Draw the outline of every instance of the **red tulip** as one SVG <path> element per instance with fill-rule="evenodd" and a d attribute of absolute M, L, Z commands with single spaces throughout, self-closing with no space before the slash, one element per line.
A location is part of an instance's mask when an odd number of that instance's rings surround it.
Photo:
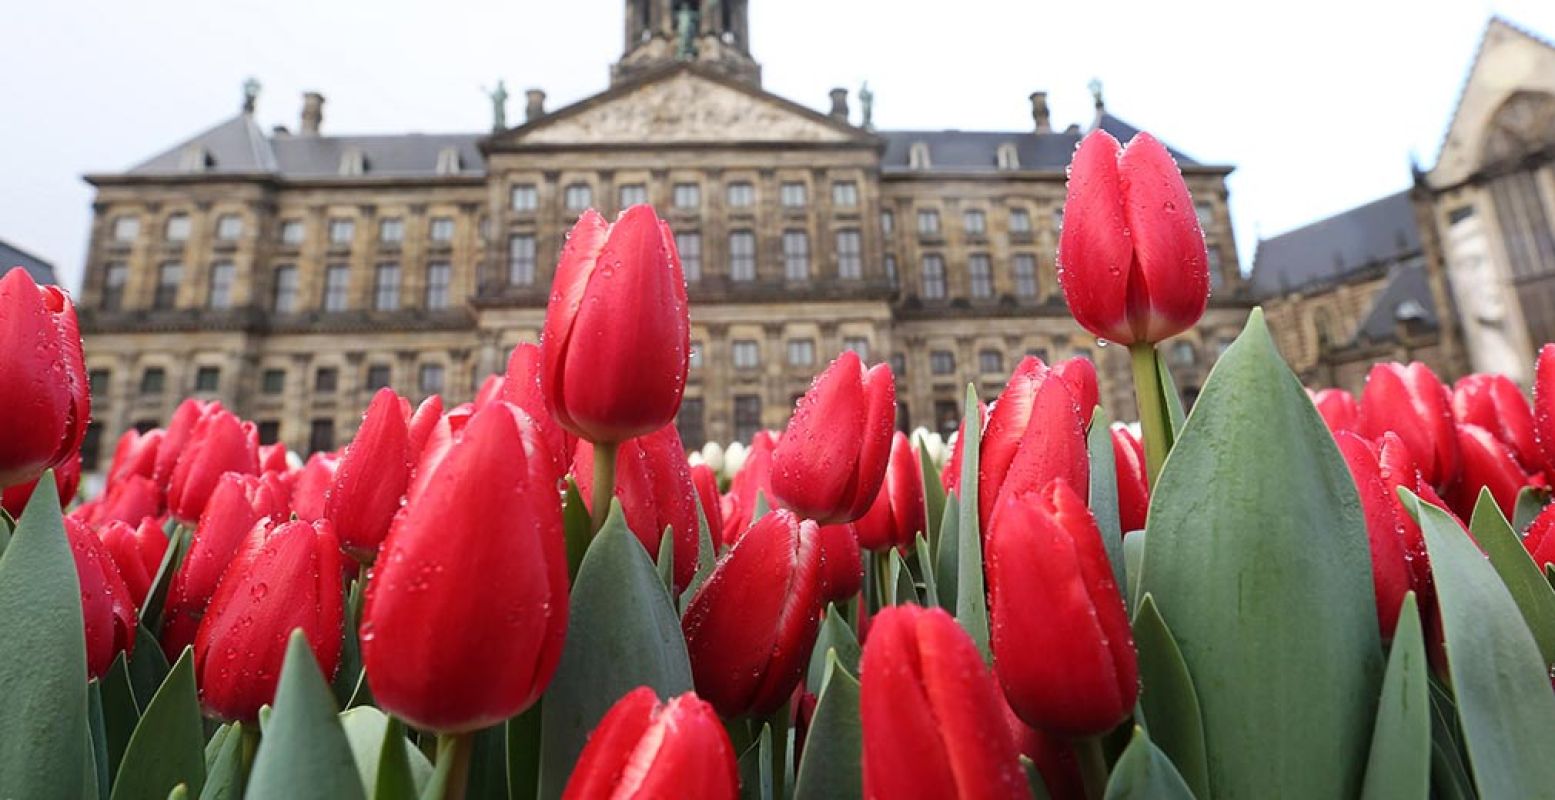
<path fill-rule="evenodd" d="M 542 334 L 544 364 L 540 379 L 546 402 L 556 420 L 571 433 L 594 442 L 617 442 L 647 434 L 673 423 L 680 404 L 689 365 L 689 320 L 684 278 L 672 234 L 649 205 L 639 205 L 626 209 L 612 225 L 591 209 L 582 214 L 569 235 L 558 265 Z"/>
<path fill-rule="evenodd" d="M 944 611 L 903 604 L 880 610 L 862 650 L 860 699 L 864 796 L 872 800 L 903 798 L 1024 798 L 1030 796 L 1015 743 L 1005 722 L 1004 699 L 967 632 Z"/>
<path fill-rule="evenodd" d="M 291 469 L 288 459 L 288 452 L 284 443 L 277 443 L 259 446 L 258 450 L 259 470 L 260 474 L 273 472 L 283 474 L 288 473 Z"/>
<path fill-rule="evenodd" d="M 381 708 L 420 728 L 440 732 L 469 732 L 517 715 L 535 702 L 550 681 L 559 660 L 567 623 L 568 583 L 561 510 L 549 461 L 533 421 L 516 407 L 498 401 L 475 413 L 463 434 L 449 449 L 423 490 L 394 521 L 367 588 L 360 633 L 362 655 L 372 692 Z"/>
<path fill-rule="evenodd" d="M 403 502 L 409 484 L 411 467 L 407 423 L 408 404 L 390 388 L 378 390 L 365 415 L 363 423 L 339 463 L 332 486 L 326 497 L 324 515 L 332 522 L 342 544 L 359 557 L 369 560 L 387 534 L 391 521 Z"/>
<path fill-rule="evenodd" d="M 1073 744 L 1067 740 L 1032 727 L 1019 718 L 1006 703 L 1006 721 L 1020 754 L 1031 760 L 1038 771 L 1050 798 L 1054 800 L 1083 800 L 1085 796 L 1083 779 Z"/>
<path fill-rule="evenodd" d="M 1452 483 L 1459 468 L 1458 440 L 1455 432 L 1449 392 L 1424 363 L 1414 362 L 1407 366 L 1396 363 L 1382 363 L 1372 366 L 1361 399 L 1361 417 L 1358 431 L 1363 437 L 1374 440 L 1389 431 L 1397 433 L 1410 450 L 1425 481 L 1437 487 L 1444 487 Z"/>
<path fill-rule="evenodd" d="M 668 425 L 655 432 L 620 443 L 617 450 L 614 495 L 621 504 L 627 525 L 653 559 L 657 559 L 662 538 L 669 527 L 673 535 L 674 581 L 677 591 L 683 591 L 695 574 L 698 555 L 698 530 L 696 512 L 696 490 L 692 483 L 690 467 L 676 426 Z M 594 448 L 587 440 L 579 440 L 572 464 L 572 473 L 586 505 L 592 503 Z"/>
<path fill-rule="evenodd" d="M 1110 430 L 1112 442 L 1118 493 L 1119 512 L 1121 528 L 1125 533 L 1145 529 L 1149 502 L 1149 493 L 1146 463 L 1142 444 L 1126 426 L 1114 425 Z"/>
<path fill-rule="evenodd" d="M 1420 526 L 1398 496 L 1398 488 L 1403 487 L 1418 495 L 1421 499 L 1446 511 L 1467 531 L 1466 526 L 1423 478 L 1410 449 L 1396 433 L 1390 432 L 1377 440 L 1379 473 L 1386 486 L 1389 496 L 1396 499 L 1398 517 L 1402 526 L 1404 547 L 1415 589 L 1420 596 L 1422 609 L 1428 607 L 1434 600 L 1434 583 L 1430 569 L 1430 561 Z"/>
<path fill-rule="evenodd" d="M 1370 549 L 1374 591 L 1381 635 L 1384 641 L 1391 641 L 1404 595 L 1414 587 L 1408 558 L 1405 551 L 1404 525 L 1399 515 L 1406 513 L 1383 476 L 1376 447 L 1352 432 L 1341 431 L 1335 434 L 1335 440 L 1344 459 L 1357 489 L 1365 518 Z"/>
<path fill-rule="evenodd" d="M 160 446 L 166 432 L 161 429 L 153 429 L 143 433 L 132 428 L 125 431 L 118 441 L 112 461 L 107 474 L 106 483 L 110 488 L 130 477 L 136 476 L 153 479 Z"/>
<path fill-rule="evenodd" d="M 1084 138 L 1071 161 L 1063 227 L 1060 235 L 1058 276 L 1072 315 L 1081 326 L 1098 337 L 1122 344 L 1155 343 L 1193 327 L 1205 312 L 1210 289 L 1207 252 L 1192 199 L 1175 162 L 1164 146 L 1147 133 L 1137 134 L 1124 148 L 1108 133 L 1098 128 Z"/>
<path fill-rule="evenodd" d="M 565 789 L 563 800 L 619 800 L 669 798 L 688 800 L 734 800 L 739 792 L 736 754 L 721 721 L 706 702 L 689 692 L 661 704 L 652 688 L 644 686 L 631 691 L 615 703 L 592 732 Z"/>
<path fill-rule="evenodd" d="M 315 523 L 262 521 L 250 531 L 228 567 L 200 625 L 194 647 L 195 669 L 203 706 L 215 717 L 246 722 L 256 721 L 260 707 L 273 702 L 290 632 L 299 628 L 304 632 L 320 670 L 330 679 L 337 669 L 342 645 L 343 598 L 340 543 L 326 520 Z"/>
<path fill-rule="evenodd" d="M 896 432 L 893 437 L 885 479 L 872 505 L 866 514 L 855 523 L 859 546 L 869 550 L 883 550 L 893 547 L 911 547 L 918 532 L 927 532 L 922 469 L 919 456 L 904 433 Z"/>
<path fill-rule="evenodd" d="M 64 528 L 72 549 L 80 585 L 89 677 L 96 678 L 103 676 L 119 652 L 130 653 L 134 647 L 137 621 L 136 608 L 129 591 L 112 558 L 98 538 L 84 524 L 73 518 L 65 517 Z"/>
<path fill-rule="evenodd" d="M 992 410 L 981 443 L 979 469 L 979 517 L 985 536 L 996 505 L 1007 495 L 1021 494 L 1046 487 L 1054 478 L 1062 478 L 1083 497 L 1089 491 L 1089 456 L 1083 422 L 1067 383 L 1062 380 L 1049 380 L 1053 373 L 1036 357 L 1026 357 L 1018 366 Z"/>
<path fill-rule="evenodd" d="M 964 444 L 966 440 L 966 420 L 963 416 L 951 446 L 951 451 L 949 456 L 941 470 L 940 477 L 942 487 L 947 494 L 959 494 L 961 474 L 961 463 Z M 981 430 L 986 431 L 989 412 L 988 405 L 979 400 L 979 417 L 982 424 Z M 1021 367 L 1017 366 L 1016 372 L 1019 373 Z"/>
<path fill-rule="evenodd" d="M 1534 427 L 1536 440 L 1542 456 L 1541 467 L 1555 473 L 1555 344 L 1545 344 L 1539 351 L 1536 362 L 1536 373 L 1533 394 Z"/>
<path fill-rule="evenodd" d="M 1508 520 L 1514 517 L 1517 496 L 1520 490 L 1530 482 L 1529 477 L 1520 467 L 1512 450 L 1487 429 L 1471 424 L 1457 424 L 1456 429 L 1461 468 L 1456 479 L 1447 489 L 1445 497 L 1451 507 L 1460 517 L 1471 517 L 1481 489 L 1488 488 L 1498 507 Z"/>
<path fill-rule="evenodd" d="M 1096 523 L 1084 501 L 1059 478 L 1040 491 L 1004 496 L 997 507 L 986 542 L 990 630 L 995 669 L 1013 710 L 1030 725 L 1070 737 L 1096 736 L 1114 728 L 1130 714 L 1138 695 L 1139 677 L 1128 616 Z"/>
<path fill-rule="evenodd" d="M 174 468 L 168 486 L 168 506 L 175 518 L 186 521 L 198 520 L 221 475 L 230 471 L 245 475 L 257 475 L 259 471 L 257 434 L 254 425 L 219 407 L 214 407 L 200 418 Z"/>
<path fill-rule="evenodd" d="M 1529 554 L 1542 571 L 1550 564 L 1555 562 L 1555 504 L 1545 507 L 1535 518 L 1522 541 Z"/>
<path fill-rule="evenodd" d="M 153 479 L 166 491 L 171 481 L 173 472 L 179 459 L 185 454 L 198 423 L 206 414 L 221 409 L 220 402 L 208 402 L 193 398 L 187 398 L 175 409 L 158 446 L 153 469 Z"/>
<path fill-rule="evenodd" d="M 691 467 L 691 478 L 695 489 L 713 541 L 715 545 L 720 540 L 722 531 L 721 498 L 718 488 L 717 476 L 708 464 L 698 464 Z"/>
<path fill-rule="evenodd" d="M 1360 405 L 1352 394 L 1344 390 L 1331 388 L 1318 391 L 1312 396 L 1314 404 L 1331 432 L 1354 431 L 1359 427 Z"/>
<path fill-rule="evenodd" d="M 74 308 L 68 296 L 58 286 L 37 286 L 26 271 L 17 266 L 0 278 L 0 352 L 6 355 L 0 359 L 0 419 L 6 420 L 5 435 L 0 437 L 0 489 L 27 483 L 78 452 L 91 413 L 81 341 Z"/>
<path fill-rule="evenodd" d="M 97 535 L 116 565 L 136 608 L 142 608 L 166 552 L 168 540 L 158 519 L 147 516 L 136 528 L 118 520 L 110 521 L 97 530 Z"/>
<path fill-rule="evenodd" d="M 558 478 L 566 473 L 576 439 L 560 426 L 548 411 L 541 385 L 540 376 L 544 361 L 540 346 L 522 343 L 515 347 L 510 355 L 502 389 L 502 398 L 524 410 L 533 419 L 540 434 L 552 454 Z"/>
<path fill-rule="evenodd" d="M 175 660 L 184 647 L 193 643 L 201 621 L 225 571 L 246 536 L 257 523 L 266 519 L 278 521 L 285 517 L 287 510 L 274 476 L 256 477 L 229 473 L 221 477 L 193 533 L 188 551 L 170 583 L 163 614 L 161 642 L 169 661 Z"/>
<path fill-rule="evenodd" d="M 1099 386 L 1095 364 L 1087 358 L 1077 356 L 1055 363 L 1051 368 L 1052 372 L 1063 380 L 1075 399 L 1083 424 L 1088 428 L 1095 409 L 1099 404 Z"/>
<path fill-rule="evenodd" d="M 842 603 L 857 594 L 862 587 L 862 556 L 855 522 L 833 525 L 819 526 L 818 534 L 821 557 L 821 583 L 822 605 L 832 602 Z"/>
<path fill-rule="evenodd" d="M 58 496 L 62 508 L 67 508 L 76 495 L 80 481 L 82 468 L 79 453 L 74 453 L 54 468 L 54 476 Z M 3 489 L 0 493 L 0 505 L 14 518 L 19 518 L 41 476 L 30 481 Z"/>
<path fill-rule="evenodd" d="M 1506 376 L 1497 374 L 1471 374 L 1460 379 L 1452 389 L 1452 405 L 1456 421 L 1480 426 L 1490 432 L 1513 451 L 1519 463 L 1527 473 L 1542 472 L 1544 460 L 1536 439 L 1531 405 L 1516 383 Z"/>
<path fill-rule="evenodd" d="M 845 351 L 815 379 L 807 393 L 799 400 L 792 418 L 773 452 L 771 482 L 774 499 L 804 517 L 826 525 L 859 519 L 869 508 L 884 478 L 894 422 L 895 398 L 893 377 L 889 365 L 881 364 L 866 371 L 856 352 Z"/>
<path fill-rule="evenodd" d="M 292 497 L 293 512 L 304 522 L 314 522 L 324 518 L 329 489 L 334 484 L 340 461 L 335 453 L 319 452 L 311 455 L 298 474 L 293 486 Z"/>
<path fill-rule="evenodd" d="M 504 394 L 504 388 L 505 378 L 499 374 L 492 374 L 487 376 L 477 391 L 473 404 L 477 409 L 482 408 L 494 401 L 502 399 Z"/>
<path fill-rule="evenodd" d="M 726 717 L 767 715 L 786 703 L 806 668 L 817 633 L 823 605 L 822 550 L 818 528 L 812 520 L 800 520 L 786 510 L 776 510 L 758 520 L 727 552 L 691 600 L 682 622 L 696 690 Z"/>
<path fill-rule="evenodd" d="M 764 496 L 768 505 L 773 502 L 771 484 L 772 456 L 779 438 L 769 431 L 761 430 L 754 435 L 743 465 L 731 480 L 729 493 L 724 499 L 730 501 L 721 513 L 723 524 L 721 541 L 725 547 L 732 546 L 748 528 L 753 520 L 757 494 Z"/>
<path fill-rule="evenodd" d="M 438 466 L 446 456 L 451 448 L 462 436 L 465 427 L 475 412 L 473 404 L 466 403 L 449 410 L 430 429 L 411 475 L 411 481 L 406 495 L 407 504 L 412 503 L 424 490 Z"/>
<path fill-rule="evenodd" d="M 103 495 L 80 506 L 74 514 L 90 525 L 99 525 L 115 519 L 133 525 L 139 520 L 160 515 L 162 511 L 162 500 L 160 492 L 151 479 L 137 475 L 132 475 L 108 486 Z"/>
<path fill-rule="evenodd" d="M 423 400 L 410 417 L 407 424 L 408 444 L 409 452 L 418 459 L 433 429 L 439 421 L 443 413 L 443 403 L 440 396 L 433 394 Z"/>

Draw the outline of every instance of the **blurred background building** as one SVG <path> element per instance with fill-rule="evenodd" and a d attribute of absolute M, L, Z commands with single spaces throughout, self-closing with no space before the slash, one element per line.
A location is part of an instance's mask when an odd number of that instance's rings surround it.
<path fill-rule="evenodd" d="M 185 395 L 216 398 L 259 424 L 261 439 L 305 452 L 336 447 L 352 432 L 373 390 L 387 385 L 415 399 L 436 392 L 455 402 L 469 399 L 485 376 L 500 371 L 513 344 L 537 339 L 564 235 L 582 209 L 593 207 L 610 217 L 631 204 L 651 202 L 675 229 L 691 300 L 693 356 L 679 427 L 686 445 L 748 439 L 758 428 L 781 428 L 812 376 L 843 348 L 892 365 L 898 378 L 898 426 L 954 430 L 968 381 L 991 400 L 1018 360 L 1029 353 L 1053 361 L 1083 354 L 1099 363 L 1104 400 L 1116 416 L 1133 418 L 1126 353 L 1099 344 L 1068 318 L 1054 265 L 1069 157 L 1083 134 L 1097 126 L 1125 141 L 1137 131 L 1106 108 L 1100 85 L 1093 85 L 1094 117 L 1075 125 L 1055 126 L 1043 91 L 1030 94 L 1031 126 L 1014 132 L 876 130 L 868 90 L 835 89 L 820 111 L 762 90 L 760 66 L 749 50 L 747 0 L 627 0 L 623 50 L 604 91 L 563 108 L 548 108 L 540 89 L 525 92 L 520 119 L 508 120 L 506 87 L 492 91 L 492 129 L 455 135 L 337 136 L 326 130 L 324 95 L 306 94 L 297 127 L 263 130 L 255 120 L 259 84 L 245 85 L 239 113 L 121 173 L 88 175 L 97 192 L 81 304 L 96 417 L 86 455 L 88 470 L 119 430 L 163 424 Z M 1190 402 L 1213 360 L 1239 330 L 1248 304 L 1226 203 L 1226 167 L 1175 152 L 1194 195 L 1209 249 L 1214 295 L 1202 325 L 1164 346 Z"/>

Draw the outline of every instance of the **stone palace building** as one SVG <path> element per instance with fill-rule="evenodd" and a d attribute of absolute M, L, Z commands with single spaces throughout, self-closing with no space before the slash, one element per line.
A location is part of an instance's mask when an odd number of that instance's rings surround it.
<path fill-rule="evenodd" d="M 1054 273 L 1069 156 L 1086 130 L 1099 126 L 1125 141 L 1137 130 L 1108 111 L 1094 85 L 1095 116 L 1083 126 L 1054 127 L 1044 91 L 1030 94 L 1031 126 L 1014 131 L 876 130 L 867 91 L 856 115 L 843 88 L 821 112 L 765 91 L 751 50 L 747 0 L 627 0 L 623 51 L 603 91 L 564 108 L 547 108 L 543 91 L 529 90 L 522 124 L 505 124 L 502 89 L 494 98 L 494 129 L 464 134 L 336 135 L 325 131 L 323 95 L 306 94 L 298 128 L 264 130 L 255 118 L 256 83 L 246 87 L 241 112 L 121 173 L 88 175 L 97 192 L 81 306 L 94 399 L 89 471 L 122 429 L 163 424 L 184 396 L 216 398 L 258 423 L 261 437 L 303 452 L 337 447 L 351 434 L 373 390 L 387 385 L 415 399 L 437 391 L 453 402 L 468 400 L 485 376 L 501 371 L 511 346 L 537 338 L 559 249 L 576 215 L 591 205 L 610 217 L 634 203 L 651 202 L 675 229 L 691 298 L 693 357 L 679 425 L 687 445 L 747 439 L 760 427 L 780 428 L 813 375 L 845 347 L 893 365 L 898 379 L 898 426 L 954 429 L 968 381 L 992 398 L 1021 356 L 1092 356 L 1101 365 L 1103 398 L 1116 416 L 1133 417 L 1126 354 L 1098 343 L 1069 319 Z M 1171 365 L 1190 400 L 1215 357 L 1239 331 L 1247 306 L 1227 205 L 1226 167 L 1177 154 L 1204 223 L 1215 293 L 1203 325 L 1166 345 Z"/>

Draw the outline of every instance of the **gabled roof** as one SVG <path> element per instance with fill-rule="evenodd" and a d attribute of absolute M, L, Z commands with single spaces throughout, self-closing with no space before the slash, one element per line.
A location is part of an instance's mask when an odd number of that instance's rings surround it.
<path fill-rule="evenodd" d="M 127 173 L 131 175 L 151 175 L 203 173 L 271 173 L 277 171 L 277 162 L 268 140 L 249 114 L 239 114 L 133 167 Z M 204 169 L 191 169 L 189 159 L 196 153 L 203 154 Z"/>
<path fill-rule="evenodd" d="M 57 284 L 57 279 L 53 266 L 48 262 L 0 239 L 0 276 L 13 268 L 19 266 L 27 270 L 37 284 Z"/>
<path fill-rule="evenodd" d="M 879 132 L 887 143 L 881 166 L 885 171 L 936 172 L 999 172 L 998 150 L 1003 144 L 1014 144 L 1020 170 L 1065 170 L 1084 134 L 1077 130 L 1037 133 L 1030 131 L 1001 132 L 948 130 L 934 131 L 891 130 Z M 1141 130 L 1110 114 L 1102 114 L 1099 126 L 1124 144 Z M 910 153 L 913 145 L 920 142 L 928 146 L 930 163 L 926 170 L 912 170 Z M 1200 166 L 1199 162 L 1174 148 L 1167 148 L 1182 167 Z"/>
<path fill-rule="evenodd" d="M 1250 280 L 1253 293 L 1262 297 L 1335 282 L 1360 271 L 1390 264 L 1418 254 L 1421 248 L 1419 231 L 1408 191 L 1404 190 L 1258 243 Z"/>
<path fill-rule="evenodd" d="M 1504 99 L 1530 79 L 1548 74 L 1555 43 L 1498 15 L 1493 15 L 1488 21 L 1462 83 L 1429 176 L 1431 184 L 1439 188 L 1452 185 L 1469 177 L 1480 165 L 1480 128 Z M 1508 48 L 1499 45 L 1509 42 L 1529 45 L 1508 56 Z"/>
<path fill-rule="evenodd" d="M 1426 330 L 1439 329 L 1439 315 L 1430 288 L 1423 259 L 1416 259 L 1410 262 L 1398 265 L 1390 272 L 1387 283 L 1374 299 L 1371 307 L 1356 330 L 1352 343 L 1357 345 L 1396 340 L 1400 323 L 1412 323 Z"/>

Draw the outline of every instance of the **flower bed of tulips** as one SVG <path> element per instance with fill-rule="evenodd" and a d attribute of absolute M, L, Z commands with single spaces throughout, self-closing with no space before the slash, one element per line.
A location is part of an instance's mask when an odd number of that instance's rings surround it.
<path fill-rule="evenodd" d="M 1421 365 L 1377 364 L 1360 399 L 1329 390 L 1309 396 L 1280 359 L 1258 311 L 1219 362 L 1187 417 L 1154 344 L 1195 324 L 1208 297 L 1205 255 L 1191 200 L 1165 149 L 1144 134 L 1125 147 L 1098 132 L 1076 151 L 1060 248 L 1063 287 L 1077 321 L 1098 336 L 1130 348 L 1141 417 L 1138 438 L 1099 408 L 1094 365 L 1024 359 L 988 408 L 969 389 L 962 428 L 941 464 L 927 440 L 894 433 L 894 375 L 844 352 L 817 377 L 783 431 L 759 433 L 729 477 L 689 460 L 673 424 L 688 370 L 688 306 L 672 235 L 648 206 L 630 208 L 613 224 L 586 212 L 562 254 L 540 346 L 520 345 L 472 403 L 452 408 L 378 392 L 350 446 L 300 462 L 219 404 L 185 401 L 164 429 L 123 435 L 99 497 L 73 504 L 89 401 L 70 299 L 14 270 L 0 285 L 0 611 L 0 798 L 946 798 L 1549 797 L 1555 790 L 1555 510 L 1543 510 L 1555 464 L 1555 345 L 1541 352 L 1532 403 L 1505 377 L 1473 374 L 1448 388 Z"/>

